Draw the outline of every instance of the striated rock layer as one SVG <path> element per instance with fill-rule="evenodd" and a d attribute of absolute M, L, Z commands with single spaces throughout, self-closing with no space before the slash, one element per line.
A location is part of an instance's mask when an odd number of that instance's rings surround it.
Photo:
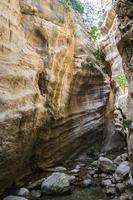
<path fill-rule="evenodd" d="M 117 13 L 119 25 L 119 29 L 121 33 L 121 39 L 117 45 L 121 56 L 122 57 L 123 67 L 125 71 L 126 76 L 128 81 L 128 105 L 128 115 L 130 124 L 129 127 L 129 134 L 127 139 L 128 141 L 129 159 L 130 157 L 132 176 L 133 174 L 133 2 L 130 0 L 118 0 L 116 5 L 115 8 L 116 13 Z"/>
<path fill-rule="evenodd" d="M 122 64 L 122 60 L 121 56 L 117 47 L 117 45 L 121 39 L 121 34 L 118 28 L 118 22 L 115 10 L 114 9 L 112 3 L 112 1 L 108 0 L 109 1 L 104 0 L 106 1 L 103 1 L 104 5 L 104 21 L 101 28 L 101 35 L 102 35 L 100 43 L 100 47 L 101 51 L 102 59 L 103 62 L 106 67 L 106 69 L 110 75 L 111 83 L 111 90 L 107 107 L 106 112 L 106 113 L 105 133 L 106 137 L 105 144 L 103 150 L 106 151 L 114 150 L 120 148 L 120 149 L 125 146 L 125 142 L 119 130 L 119 133 L 117 129 L 115 126 L 115 119 L 114 113 L 117 100 L 120 92 L 118 87 L 115 81 L 116 75 L 123 69 Z"/>
<path fill-rule="evenodd" d="M 0 95 L 0 194 L 6 188 L 31 171 L 37 168 L 43 169 L 62 161 L 68 159 L 68 155 L 79 152 L 86 145 L 93 145 L 97 141 L 101 142 L 104 120 L 104 113 L 108 99 L 109 89 L 109 83 L 105 75 L 99 67 L 94 64 L 95 59 L 92 53 L 95 49 L 92 47 L 87 34 L 79 21 L 79 16 L 68 10 L 56 0 L 1 0 L 0 3 Z"/>
<path fill-rule="evenodd" d="M 128 148 L 132 174 L 133 176 L 133 108 L 133 55 L 133 3 L 131 0 L 117 0 L 115 3 L 114 7 L 109 7 L 108 11 L 106 13 L 106 18 L 104 23 L 102 27 L 102 31 L 103 39 L 101 43 L 102 52 L 105 57 L 105 61 L 104 59 L 105 64 L 109 66 L 110 73 L 112 73 L 112 77 L 114 78 L 117 73 L 117 71 L 121 70 L 123 68 L 128 81 L 128 114 L 129 132 L 127 138 Z M 112 1 L 109 2 L 112 4 Z"/>

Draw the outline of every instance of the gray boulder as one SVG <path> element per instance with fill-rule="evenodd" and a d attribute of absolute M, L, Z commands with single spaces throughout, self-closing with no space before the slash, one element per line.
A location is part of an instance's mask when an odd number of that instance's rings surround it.
<path fill-rule="evenodd" d="M 20 197 L 11 195 L 6 197 L 2 200 L 29 200 L 23 197 Z"/>
<path fill-rule="evenodd" d="M 17 195 L 20 196 L 24 197 L 28 197 L 30 195 L 30 191 L 26 188 L 20 188 L 18 191 Z"/>
<path fill-rule="evenodd" d="M 125 153 L 121 155 L 116 157 L 116 160 L 115 158 L 114 163 L 118 165 L 122 163 L 123 162 L 128 160 L 128 155 L 129 154 Z"/>
<path fill-rule="evenodd" d="M 74 176 L 68 176 L 69 180 L 70 185 L 71 184 L 75 182 L 76 181 L 76 177 Z"/>
<path fill-rule="evenodd" d="M 30 184 L 29 183 L 28 189 L 31 189 L 29 190 L 34 189 L 32 190 L 36 189 L 39 189 L 40 188 L 42 183 L 45 179 L 46 178 L 42 178 L 38 180 Z"/>
<path fill-rule="evenodd" d="M 106 190 L 106 194 L 109 195 L 113 195 L 117 192 L 116 191 L 114 187 L 108 187 Z"/>
<path fill-rule="evenodd" d="M 110 186 L 111 186 L 112 183 L 110 179 L 105 179 L 107 180 L 103 180 L 101 184 L 101 185 L 105 187 Z"/>
<path fill-rule="evenodd" d="M 120 193 L 122 193 L 126 188 L 126 184 L 122 183 L 117 183 L 116 186 L 117 191 Z"/>
<path fill-rule="evenodd" d="M 76 169 L 76 168 L 72 170 L 71 169 L 70 173 L 74 173 L 75 174 L 79 172 L 80 170 L 81 169 Z"/>
<path fill-rule="evenodd" d="M 100 157 L 99 160 L 99 169 L 103 172 L 108 173 L 116 171 L 115 170 L 115 166 L 111 160 L 105 157 Z"/>
<path fill-rule="evenodd" d="M 44 181 L 43 182 L 41 186 L 41 189 L 42 193 L 49 194 L 62 194 L 68 192 L 70 189 L 70 185 L 69 176 L 63 173 L 57 172 L 55 173 L 54 173 L 50 176 Z"/>
<path fill-rule="evenodd" d="M 60 166 L 57 167 L 53 170 L 56 172 L 64 172 L 68 170 L 64 167 Z"/>
<path fill-rule="evenodd" d="M 31 196 L 34 198 L 40 198 L 41 196 L 41 191 L 39 190 L 32 190 L 31 192 Z"/>
<path fill-rule="evenodd" d="M 115 177 L 116 181 L 119 181 L 123 180 L 128 177 L 128 176 L 130 172 L 129 162 L 124 162 L 120 164 L 117 168 L 115 172 Z"/>
<path fill-rule="evenodd" d="M 82 184 L 83 187 L 86 187 L 91 186 L 92 182 L 91 179 L 85 179 Z"/>

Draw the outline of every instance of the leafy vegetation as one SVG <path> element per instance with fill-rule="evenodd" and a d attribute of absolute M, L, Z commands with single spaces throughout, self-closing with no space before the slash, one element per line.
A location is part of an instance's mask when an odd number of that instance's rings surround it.
<path fill-rule="evenodd" d="M 65 7 L 69 9 L 70 7 L 77 11 L 81 14 L 83 14 L 84 10 L 84 6 L 83 5 L 80 1 L 81 0 L 62 0 L 61 2 L 63 3 Z"/>
<path fill-rule="evenodd" d="M 88 32 L 88 33 L 91 38 L 93 42 L 94 40 L 94 42 L 98 40 L 96 39 L 98 39 L 100 35 L 100 31 L 98 27 L 96 26 L 92 26 Z"/>
<path fill-rule="evenodd" d="M 83 5 L 80 1 L 81 0 L 70 0 L 71 4 L 73 9 L 77 11 L 81 14 L 83 14 L 84 10 L 84 6 Z"/>
<path fill-rule="evenodd" d="M 101 62 L 99 61 L 101 60 L 100 53 L 100 49 L 98 48 L 93 52 L 92 52 L 95 58 L 95 60 L 91 61 L 90 64 L 95 64 L 100 65 Z"/>
<path fill-rule="evenodd" d="M 61 1 L 65 7 L 65 8 L 70 9 L 71 5 L 71 4 L 70 0 L 61 0 Z"/>
<path fill-rule="evenodd" d="M 98 47 L 93 53 L 93 54 L 98 62 L 100 59 L 100 49 Z"/>
<path fill-rule="evenodd" d="M 123 122 L 123 126 L 124 128 L 128 128 L 130 124 L 130 120 L 126 119 L 124 119 Z"/>
<path fill-rule="evenodd" d="M 121 88 L 125 90 L 128 86 L 128 83 L 124 73 L 122 72 L 120 72 L 116 77 L 116 81 Z"/>

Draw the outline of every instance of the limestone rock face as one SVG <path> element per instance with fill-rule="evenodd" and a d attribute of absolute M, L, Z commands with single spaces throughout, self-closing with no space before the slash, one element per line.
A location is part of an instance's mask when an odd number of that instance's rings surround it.
<path fill-rule="evenodd" d="M 116 107 L 117 101 L 118 103 L 118 98 L 120 93 L 120 89 L 115 81 L 115 79 L 119 72 L 123 70 L 122 58 L 119 51 L 118 46 L 119 43 L 121 39 L 121 35 L 120 31 L 118 27 L 118 21 L 116 13 L 113 6 L 114 1 L 110 0 L 106 1 L 107 0 L 104 0 L 104 11 L 105 11 L 104 15 L 105 19 L 101 28 L 102 37 L 101 42 L 100 44 L 103 63 L 105 64 L 107 70 L 110 75 L 111 81 L 111 90 L 107 107 L 106 112 L 106 125 L 105 132 L 106 136 L 105 145 L 103 149 L 103 151 L 108 151 L 116 149 L 118 150 L 124 147 L 125 143 L 123 135 L 125 136 L 125 129 L 123 132 L 123 120 L 121 123 L 121 128 L 116 126 L 116 116 L 113 115 L 116 110 L 119 106 L 117 104 L 117 108 Z M 121 129 L 123 133 L 121 133 Z"/>
<path fill-rule="evenodd" d="M 0 84 L 0 194 L 4 189 L 35 168 L 39 168 L 43 169 L 46 167 L 55 165 L 56 163 L 67 159 L 70 154 L 81 151 L 82 147 L 87 143 L 93 145 L 96 140 L 101 141 L 102 134 L 104 121 L 104 113 L 110 88 L 106 77 L 100 68 L 93 63 L 95 58 L 92 53 L 95 49 L 92 47 L 87 34 L 82 26 L 82 22 L 79 16 L 68 10 L 56 0 L 0 0 Z"/>
<path fill-rule="evenodd" d="M 107 16 L 102 28 L 103 38 L 101 46 L 102 46 L 104 57 L 105 55 L 105 60 L 110 68 L 112 69 L 112 75 L 115 76 L 117 69 L 121 69 L 123 67 L 126 77 L 128 81 L 128 103 L 127 101 L 128 109 L 128 117 L 130 124 L 129 129 L 129 133 L 127 138 L 128 142 L 128 147 L 131 166 L 132 173 L 133 175 L 133 110 L 133 58 L 133 43 L 132 45 L 133 37 L 133 2 L 130 0 L 117 0 L 115 3 L 114 8 L 109 8 L 106 14 L 106 16 Z"/>
<path fill-rule="evenodd" d="M 118 28 L 118 22 L 116 14 L 112 6 L 108 8 L 108 6 L 107 5 L 107 9 L 105 13 L 104 12 L 105 18 L 104 22 L 101 28 L 102 37 L 101 44 L 100 42 L 102 52 L 104 59 L 104 61 L 107 66 L 108 70 L 110 73 L 112 78 L 116 78 L 115 77 L 120 70 L 122 70 L 122 59 L 118 50 L 117 45 L 121 38 L 121 36 L 120 32 Z M 112 3 L 111 0 L 110 2 Z"/>
<path fill-rule="evenodd" d="M 132 44 L 133 38 L 133 2 L 130 0 L 118 0 L 116 6 L 116 10 L 115 8 L 118 17 L 119 27 L 119 29 L 121 33 L 121 39 L 117 45 L 122 58 L 123 66 L 128 82 L 128 91 L 129 89 L 128 96 L 128 113 L 130 122 L 129 131 L 128 140 L 129 158 L 130 156 L 132 175 L 133 173 L 133 42 Z"/>

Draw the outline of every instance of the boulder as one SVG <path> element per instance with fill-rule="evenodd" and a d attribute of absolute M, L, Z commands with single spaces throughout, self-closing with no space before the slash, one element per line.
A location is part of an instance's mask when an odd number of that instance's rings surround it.
<path fill-rule="evenodd" d="M 30 184 L 29 183 L 28 189 L 39 189 L 40 188 L 42 183 L 45 179 L 46 178 L 41 178 L 43 179 L 40 179 Z"/>
<path fill-rule="evenodd" d="M 60 167 L 56 167 L 54 171 L 57 172 L 64 172 L 68 170 L 64 167 L 58 166 Z"/>
<path fill-rule="evenodd" d="M 128 186 L 133 188 L 133 177 L 132 179 L 131 175 L 129 175 Z"/>
<path fill-rule="evenodd" d="M 68 176 L 69 180 L 70 185 L 71 184 L 75 182 L 76 181 L 76 177 L 74 176 Z"/>
<path fill-rule="evenodd" d="M 31 192 L 31 196 L 34 198 L 40 198 L 41 196 L 41 191 L 39 190 L 32 190 Z"/>
<path fill-rule="evenodd" d="M 105 179 L 107 180 L 103 180 L 101 184 L 101 185 L 105 187 L 110 186 L 111 186 L 112 183 L 110 179 Z"/>
<path fill-rule="evenodd" d="M 81 169 L 76 169 L 76 168 L 70 171 L 70 172 L 75 174 L 79 172 L 80 170 Z"/>
<path fill-rule="evenodd" d="M 99 163 L 98 161 L 95 161 L 91 163 L 92 166 L 97 167 Z"/>
<path fill-rule="evenodd" d="M 23 197 L 20 197 L 11 195 L 6 197 L 2 200 L 29 200 Z"/>
<path fill-rule="evenodd" d="M 106 190 L 106 194 L 109 195 L 114 195 L 116 193 L 116 189 L 113 187 L 108 187 Z"/>
<path fill-rule="evenodd" d="M 122 194 L 119 199 L 120 200 L 130 200 L 130 196 L 127 194 Z"/>
<path fill-rule="evenodd" d="M 129 162 L 122 162 L 117 168 L 115 172 L 115 177 L 116 181 L 121 181 L 128 177 L 128 176 L 130 172 Z"/>
<path fill-rule="evenodd" d="M 100 157 L 99 160 L 99 168 L 102 172 L 109 173 L 116 171 L 115 170 L 115 166 L 111 160 L 105 157 Z"/>
<path fill-rule="evenodd" d="M 83 188 L 84 187 L 87 187 L 91 185 L 92 183 L 91 179 L 85 179 L 82 183 Z"/>
<path fill-rule="evenodd" d="M 124 192 L 125 188 L 126 190 L 126 185 L 123 183 L 117 183 L 116 186 L 117 191 L 120 193 Z"/>
<path fill-rule="evenodd" d="M 19 196 L 28 197 L 30 195 L 30 191 L 26 188 L 20 188 L 18 191 L 17 195 Z"/>
<path fill-rule="evenodd" d="M 63 173 L 55 172 L 57 173 L 54 173 L 50 176 L 44 181 L 43 182 L 41 186 L 41 189 L 42 193 L 49 194 L 62 194 L 67 192 L 70 191 L 70 187 L 69 176 Z"/>
<path fill-rule="evenodd" d="M 116 160 L 115 158 L 114 163 L 118 165 L 122 163 L 123 162 L 128 160 L 128 155 L 129 154 L 125 153 L 121 155 L 116 157 Z"/>
<path fill-rule="evenodd" d="M 96 171 L 94 170 L 90 170 L 88 171 L 91 176 L 95 175 Z"/>
<path fill-rule="evenodd" d="M 101 178 L 104 178 L 108 175 L 105 173 L 103 173 L 99 175 Z"/>

